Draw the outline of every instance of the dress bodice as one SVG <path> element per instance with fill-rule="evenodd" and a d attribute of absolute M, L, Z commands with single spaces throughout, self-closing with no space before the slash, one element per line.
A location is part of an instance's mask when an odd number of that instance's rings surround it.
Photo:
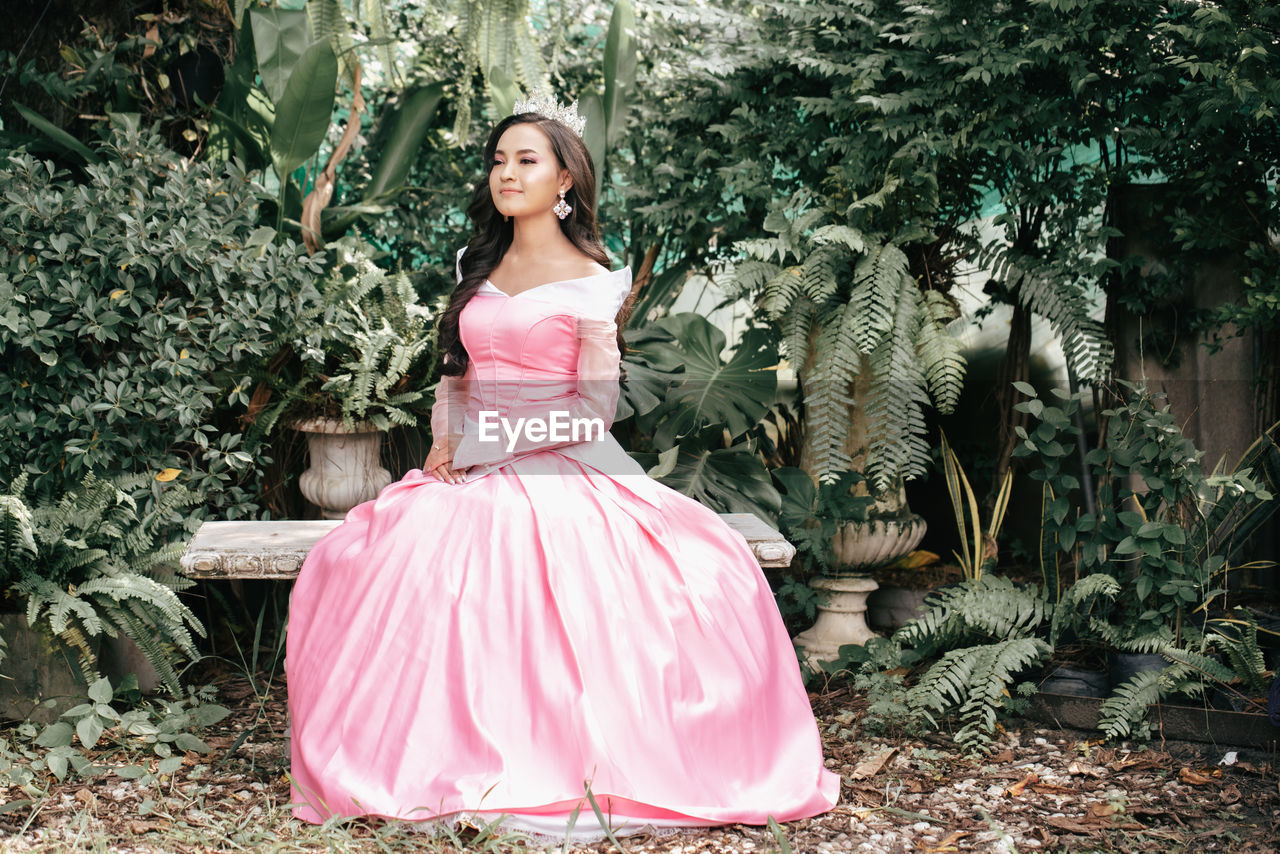
<path fill-rule="evenodd" d="M 511 297 L 486 280 L 461 313 L 459 334 L 470 359 L 470 410 L 481 408 L 508 410 L 526 403 L 544 402 L 574 393 L 578 386 L 581 345 L 579 330 L 583 320 L 611 323 L 630 290 L 631 272 L 625 269 L 541 285 Z M 584 379 L 616 382 L 616 376 Z"/>

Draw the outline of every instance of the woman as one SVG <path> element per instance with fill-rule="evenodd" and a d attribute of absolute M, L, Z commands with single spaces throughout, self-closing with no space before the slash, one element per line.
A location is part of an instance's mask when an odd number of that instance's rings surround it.
<path fill-rule="evenodd" d="M 603 832 L 587 797 L 588 790 L 615 832 L 808 817 L 828 810 L 838 798 L 839 778 L 823 768 L 820 741 L 791 644 L 758 563 L 743 540 L 706 507 L 648 478 L 608 433 L 618 396 L 619 352 L 616 320 L 630 291 L 630 270 L 609 271 L 593 218 L 594 170 L 573 115 L 551 103 L 524 104 L 494 129 L 484 151 L 489 170 L 469 209 L 476 233 L 458 259 L 456 290 L 440 324 L 444 374 L 431 417 L 435 442 L 424 465 L 352 511 L 308 556 L 292 595 L 287 656 L 295 816 L 316 823 L 333 814 L 450 821 L 503 819 L 503 826 L 554 837 L 599 838 Z"/>

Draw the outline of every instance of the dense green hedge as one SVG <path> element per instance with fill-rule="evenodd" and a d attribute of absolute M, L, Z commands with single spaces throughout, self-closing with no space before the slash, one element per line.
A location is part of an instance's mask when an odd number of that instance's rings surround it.
<path fill-rule="evenodd" d="M 21 471 L 30 472 L 32 487 L 43 492 L 78 483 L 86 469 L 102 473 L 172 470 L 218 514 L 231 519 L 257 512 L 255 481 L 262 463 L 261 449 L 237 425 L 251 392 L 249 377 L 277 352 L 294 330 L 296 317 L 319 299 L 314 283 L 320 267 L 291 242 L 275 245 L 270 230 L 258 230 L 257 206 L 268 196 L 235 165 L 220 170 L 182 160 L 152 134 L 117 130 L 82 175 L 72 176 L 19 150 L 5 153 L 0 175 L 0 355 L 6 368 L 0 379 L 0 477 L 6 485 Z"/>

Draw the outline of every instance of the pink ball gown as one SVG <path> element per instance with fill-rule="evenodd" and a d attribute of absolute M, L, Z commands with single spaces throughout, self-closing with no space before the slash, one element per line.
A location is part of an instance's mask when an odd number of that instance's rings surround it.
<path fill-rule="evenodd" d="M 528 418 L 557 411 L 611 422 L 619 389 L 613 318 L 631 284 L 626 270 L 541 285 L 511 297 L 486 281 L 460 316 L 460 334 L 471 361 L 466 376 L 441 382 L 432 429 L 455 444 L 455 466 L 470 466 L 464 483 L 449 484 L 417 469 L 357 507 L 309 553 L 291 596 L 286 657 L 295 817 L 314 823 L 336 814 L 432 821 L 500 819 L 506 827 L 563 839 L 575 808 L 574 839 L 598 838 L 604 832 L 585 796 L 587 785 L 615 833 L 657 828 L 793 820 L 825 812 L 837 802 L 840 778 L 823 767 L 820 739 L 789 638 L 764 575 L 746 543 L 705 506 L 650 479 L 608 433 L 565 442 L 565 431 L 493 437 L 480 428 L 483 412 Z"/>

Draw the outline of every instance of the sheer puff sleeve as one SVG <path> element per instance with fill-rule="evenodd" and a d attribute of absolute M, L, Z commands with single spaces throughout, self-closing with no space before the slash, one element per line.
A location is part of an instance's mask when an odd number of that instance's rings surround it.
<path fill-rule="evenodd" d="M 621 357 L 617 342 L 617 326 L 612 320 L 576 317 L 575 324 L 579 345 L 575 394 L 556 400 L 554 405 L 545 403 L 514 408 L 505 415 L 504 424 L 495 420 L 467 426 L 454 454 L 454 466 L 460 469 L 480 465 L 496 467 L 528 453 L 587 442 L 606 441 L 613 422 L 620 393 L 619 382 Z"/>
<path fill-rule="evenodd" d="M 435 389 L 435 399 L 431 410 L 430 419 L 433 446 L 442 446 L 447 440 L 450 456 L 455 451 L 462 436 L 464 421 L 469 398 L 469 383 L 473 374 L 470 366 L 462 376 L 454 376 L 442 375 Z M 465 245 L 457 251 L 455 266 L 456 283 L 460 283 L 462 278 L 461 261 L 466 249 Z"/>
<path fill-rule="evenodd" d="M 451 457 L 455 453 L 462 436 L 466 411 L 469 400 L 469 384 L 471 372 L 470 367 L 463 376 L 454 376 L 442 375 L 435 392 L 435 397 L 430 416 L 433 446 L 442 446 L 447 441 Z"/>

